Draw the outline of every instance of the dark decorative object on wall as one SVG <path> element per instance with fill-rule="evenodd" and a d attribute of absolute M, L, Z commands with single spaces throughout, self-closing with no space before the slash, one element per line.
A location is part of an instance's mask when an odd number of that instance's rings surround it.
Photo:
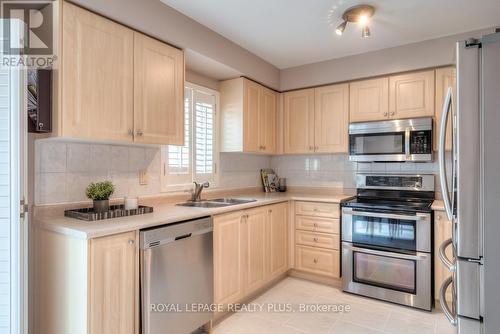
<path fill-rule="evenodd" d="M 27 96 L 28 128 L 29 132 L 44 133 L 50 133 L 52 130 L 52 69 L 29 69 L 27 72 Z"/>

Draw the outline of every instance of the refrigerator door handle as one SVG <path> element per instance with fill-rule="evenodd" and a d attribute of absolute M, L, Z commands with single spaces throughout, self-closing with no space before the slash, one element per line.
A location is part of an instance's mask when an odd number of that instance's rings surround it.
<path fill-rule="evenodd" d="M 452 98 L 452 88 L 449 86 L 446 96 L 442 112 L 439 137 L 438 156 L 439 166 L 440 180 L 441 190 L 446 211 L 449 220 L 453 220 L 452 204 L 450 198 L 446 172 L 445 161 L 445 151 L 446 129 L 451 108 Z"/>
<path fill-rule="evenodd" d="M 446 301 L 446 291 L 448 288 L 453 282 L 453 278 L 450 276 L 443 282 L 440 288 L 439 297 L 439 299 L 440 305 L 446 317 L 453 326 L 457 326 L 458 320 L 457 315 L 451 310 Z"/>
<path fill-rule="evenodd" d="M 446 255 L 446 249 L 451 245 L 453 241 L 451 237 L 442 243 L 439 248 L 438 254 L 441 261 L 447 269 L 451 272 L 455 272 L 456 270 L 456 266 L 455 261 L 457 260 L 450 260 Z"/>

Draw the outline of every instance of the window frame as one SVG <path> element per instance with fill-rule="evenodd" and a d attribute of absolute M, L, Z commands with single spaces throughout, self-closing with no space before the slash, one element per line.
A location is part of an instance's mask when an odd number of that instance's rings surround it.
<path fill-rule="evenodd" d="M 168 145 L 161 146 L 161 170 L 160 174 L 161 192 L 174 192 L 190 190 L 194 181 L 204 182 L 206 180 L 196 180 L 196 168 L 194 164 L 195 148 L 195 141 L 194 134 L 195 128 L 194 105 L 194 98 L 191 101 L 191 112 L 189 126 L 190 124 L 190 138 L 191 142 L 189 148 L 190 161 L 189 164 L 189 176 L 190 182 L 180 184 L 178 183 L 174 183 L 169 179 L 167 171 L 168 169 Z M 184 91 L 189 88 L 190 90 L 202 92 L 200 93 L 214 96 L 214 122 L 213 155 L 214 171 L 211 175 L 209 182 L 211 188 L 216 188 L 219 184 L 219 162 L 220 158 L 219 141 L 220 136 L 219 131 L 219 127 L 220 123 L 219 118 L 220 93 L 216 90 L 212 89 L 186 81 L 184 85 Z M 183 101 L 185 101 L 185 96 L 183 96 Z"/>

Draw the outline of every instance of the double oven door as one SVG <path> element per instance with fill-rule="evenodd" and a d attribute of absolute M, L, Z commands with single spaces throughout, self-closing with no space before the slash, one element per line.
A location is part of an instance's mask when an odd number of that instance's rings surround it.
<path fill-rule="evenodd" d="M 344 207 L 342 213 L 342 259 L 343 287 L 345 291 L 380 299 L 428 310 L 432 308 L 432 278 L 431 274 L 432 266 L 431 243 L 431 215 L 427 213 L 413 213 L 371 209 L 359 209 Z"/>

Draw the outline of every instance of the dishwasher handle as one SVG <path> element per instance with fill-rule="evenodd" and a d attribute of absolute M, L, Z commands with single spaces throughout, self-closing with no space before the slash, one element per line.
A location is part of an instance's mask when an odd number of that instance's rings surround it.
<path fill-rule="evenodd" d="M 146 230 L 140 232 L 140 248 L 144 250 L 179 241 L 199 235 L 213 232 L 213 224 L 211 216 L 199 219 L 172 224 Z"/>

